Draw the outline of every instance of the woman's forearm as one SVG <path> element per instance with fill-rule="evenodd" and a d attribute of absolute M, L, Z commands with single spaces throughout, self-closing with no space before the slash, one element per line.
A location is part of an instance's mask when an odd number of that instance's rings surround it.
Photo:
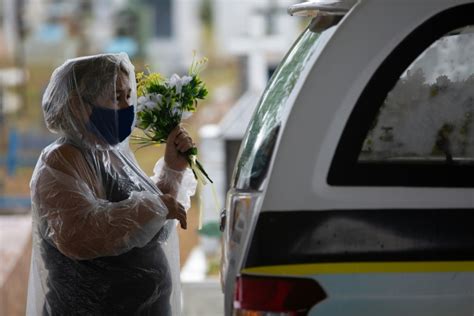
<path fill-rule="evenodd" d="M 179 189 L 183 176 L 182 172 L 176 171 L 169 168 L 163 168 L 157 184 L 158 187 L 163 194 L 169 194 L 175 198 L 177 198 L 178 193 Z"/>

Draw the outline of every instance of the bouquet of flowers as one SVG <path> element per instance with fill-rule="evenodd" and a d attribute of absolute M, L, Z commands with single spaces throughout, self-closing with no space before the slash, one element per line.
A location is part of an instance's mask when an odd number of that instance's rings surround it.
<path fill-rule="evenodd" d="M 208 92 L 204 83 L 199 76 L 200 72 L 204 69 L 208 59 L 204 58 L 199 60 L 194 59 L 190 67 L 188 75 L 181 76 L 174 74 L 169 78 L 165 78 L 161 74 L 150 71 L 147 67 L 147 72 L 140 72 L 136 74 L 137 84 L 137 127 L 143 131 L 143 136 L 134 135 L 132 139 L 143 146 L 166 143 L 167 137 L 175 127 L 179 125 L 182 120 L 190 117 L 192 113 L 196 111 L 199 100 L 203 100 L 206 96 Z M 201 183 L 213 182 L 197 159 L 198 149 L 194 147 L 184 153 L 196 179 Z"/>

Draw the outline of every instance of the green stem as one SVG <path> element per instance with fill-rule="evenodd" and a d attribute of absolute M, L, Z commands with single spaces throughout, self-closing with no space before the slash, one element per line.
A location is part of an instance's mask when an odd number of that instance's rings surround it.
<path fill-rule="evenodd" d="M 207 173 L 202 166 L 200 162 L 196 159 L 196 164 L 199 169 L 203 174 L 210 182 L 210 183 L 214 183 L 213 182 L 210 178 Z"/>
<path fill-rule="evenodd" d="M 197 178 L 197 176 L 195 170 L 193 170 L 192 165 L 192 161 L 191 157 L 197 155 L 197 149 L 198 148 L 194 147 L 182 154 L 185 155 L 188 163 L 192 170 L 195 177 L 196 180 Z M 196 166 L 197 168 L 205 177 L 211 183 L 213 183 L 206 171 L 204 169 L 201 163 L 196 159 L 195 160 Z"/>

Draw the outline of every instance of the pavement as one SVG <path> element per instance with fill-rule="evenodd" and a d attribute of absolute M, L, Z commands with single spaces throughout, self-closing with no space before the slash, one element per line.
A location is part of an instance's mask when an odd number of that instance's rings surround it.
<path fill-rule="evenodd" d="M 219 279 L 205 279 L 207 280 L 196 282 L 182 282 L 183 306 L 183 316 L 220 316 L 224 315 L 224 299 L 221 291 Z"/>
<path fill-rule="evenodd" d="M 0 315 L 11 316 L 20 316 L 25 315 L 25 311 L 29 270 L 31 257 L 31 228 L 32 224 L 30 215 L 0 215 Z"/>
<path fill-rule="evenodd" d="M 207 266 L 205 250 L 201 245 L 197 245 L 190 253 L 187 260 L 181 270 L 181 281 L 183 300 L 183 316 L 219 316 L 224 315 L 224 298 L 221 289 L 220 282 L 218 277 L 213 278 L 206 276 Z"/>
<path fill-rule="evenodd" d="M 1 215 L 0 220 L 0 288 L 9 276 L 23 252 L 31 237 L 31 230 L 32 224 L 30 215 Z"/>

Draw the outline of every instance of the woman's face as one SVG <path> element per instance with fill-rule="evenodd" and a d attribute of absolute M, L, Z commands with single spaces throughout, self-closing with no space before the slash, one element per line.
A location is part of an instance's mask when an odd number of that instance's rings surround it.
<path fill-rule="evenodd" d="M 131 104 L 131 89 L 129 77 L 123 72 L 120 70 L 116 80 L 116 89 L 115 94 L 109 97 L 99 97 L 97 100 L 97 104 L 103 107 L 114 109 L 123 109 L 129 107 Z"/>

